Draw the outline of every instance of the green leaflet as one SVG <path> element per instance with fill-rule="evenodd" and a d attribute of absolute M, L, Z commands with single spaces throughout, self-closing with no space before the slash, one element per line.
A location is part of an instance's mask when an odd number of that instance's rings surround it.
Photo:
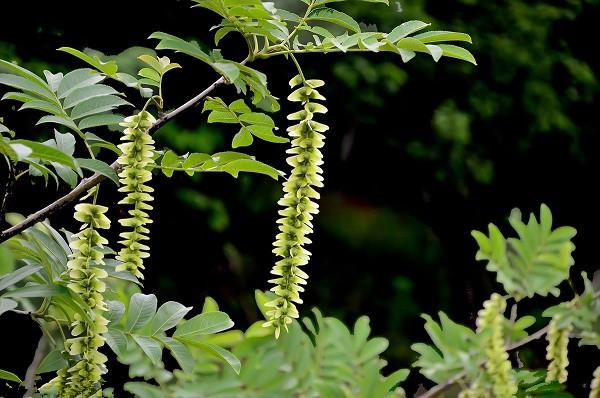
<path fill-rule="evenodd" d="M 286 138 L 274 135 L 275 123 L 271 117 L 261 112 L 253 112 L 246 104 L 243 99 L 239 99 L 228 105 L 221 99 L 208 97 L 204 103 L 203 112 L 210 111 L 208 118 L 208 123 L 218 123 L 237 124 L 241 127 L 238 133 L 234 136 L 231 147 L 235 148 L 252 145 L 254 137 L 273 143 L 285 143 L 290 141 Z"/>
<path fill-rule="evenodd" d="M 160 167 L 162 171 L 167 177 L 171 177 L 175 171 L 182 171 L 191 176 L 196 173 L 207 172 L 225 172 L 237 178 L 240 172 L 248 172 L 267 175 L 276 180 L 283 174 L 280 171 L 262 162 L 258 161 L 246 154 L 230 151 L 216 153 L 212 155 L 201 153 L 192 153 L 187 155 L 179 156 L 172 151 L 167 151 L 163 156 L 160 163 Z"/>
<path fill-rule="evenodd" d="M 159 105 L 162 109 L 162 82 L 165 74 L 170 71 L 182 67 L 177 63 L 172 63 L 168 57 L 157 57 L 145 54 L 138 56 L 138 59 L 148 65 L 149 67 L 142 68 L 137 74 L 142 77 L 140 84 L 153 86 L 158 88 L 159 100 L 160 101 Z"/>
<path fill-rule="evenodd" d="M 434 346 L 421 343 L 412 344 L 411 349 L 419 354 L 419 359 L 413 364 L 427 378 L 437 383 L 441 383 L 455 376 L 462 371 L 466 371 L 468 375 L 478 372 L 481 362 L 484 357 L 480 349 L 479 338 L 476 333 L 467 327 L 454 322 L 445 313 L 439 312 L 440 323 L 427 315 L 421 315 L 426 320 L 425 328 Z"/>
<path fill-rule="evenodd" d="M 326 7 L 321 7 L 313 10 L 308 16 L 307 21 L 322 21 L 332 23 L 343 27 L 357 33 L 361 32 L 359 25 L 353 18 L 346 14 L 340 11 Z"/>
<path fill-rule="evenodd" d="M 351 51 L 376 52 L 384 51 L 396 53 L 401 56 L 403 62 L 408 62 L 415 57 L 417 52 L 431 55 L 435 62 L 439 61 L 443 56 L 468 62 L 476 65 L 476 61 L 473 55 L 466 49 L 449 43 L 454 42 L 461 42 L 472 43 L 471 37 L 465 33 L 448 31 L 431 31 L 415 34 L 430 26 L 430 24 L 417 20 L 406 21 L 388 33 L 378 32 L 361 32 L 360 25 L 348 15 L 334 9 L 319 6 L 310 10 L 304 24 L 297 25 L 297 30 L 304 31 L 312 33 L 312 40 L 307 42 L 301 42 L 298 35 L 294 35 L 290 45 L 284 46 L 289 49 L 281 51 L 276 45 L 257 55 L 266 58 L 275 55 L 292 53 L 325 53 L 335 51 L 347 52 Z M 336 34 L 322 26 L 312 24 L 323 22 L 337 25 L 347 30 L 340 34 Z M 325 4 L 331 2 L 327 0 L 316 4 Z"/>
<path fill-rule="evenodd" d="M 161 32 L 155 32 L 149 38 L 159 40 L 156 49 L 166 49 L 184 53 L 201 61 L 211 66 L 214 70 L 225 78 L 226 82 L 234 85 L 241 92 L 246 93 L 249 88 L 253 93 L 253 104 L 269 111 L 278 111 L 279 105 L 275 97 L 272 96 L 267 86 L 267 79 L 265 74 L 242 63 L 236 62 L 223 58 L 219 50 L 214 50 L 209 54 L 202 50 L 196 42 L 190 42 L 182 39 L 176 36 Z"/>
<path fill-rule="evenodd" d="M 271 308 L 267 313 L 268 321 L 263 325 L 267 327 L 274 326 L 275 336 L 279 337 L 281 327 L 287 328 L 294 318 L 299 317 L 295 303 L 301 303 L 300 294 L 305 289 L 300 285 L 305 285 L 308 276 L 300 267 L 308 264 L 310 253 L 303 247 L 312 241 L 307 237 L 312 231 L 311 221 L 319 209 L 314 200 L 320 198 L 315 188 L 323 186 L 321 178 L 323 159 L 320 149 L 324 144 L 324 132 L 328 130 L 327 126 L 313 120 L 315 114 L 326 113 L 328 109 L 314 101 L 326 99 L 315 89 L 325 83 L 320 80 L 305 80 L 300 76 L 296 76 L 290 82 L 291 88 L 301 85 L 289 95 L 288 100 L 301 103 L 304 109 L 288 115 L 288 119 L 299 122 L 286 130 L 292 139 L 292 147 L 286 152 L 291 155 L 286 161 L 292 168 L 289 179 L 283 183 L 284 196 L 278 203 L 284 208 L 278 212 L 282 217 L 278 220 L 279 233 L 276 237 L 274 252 L 280 258 L 270 272 L 277 277 L 269 281 L 275 285 L 271 290 L 278 297 L 264 305 Z"/>
<path fill-rule="evenodd" d="M 0 379 L 1 379 L 17 383 L 22 383 L 22 380 L 15 374 L 11 372 L 1 369 L 0 370 Z"/>
<path fill-rule="evenodd" d="M 79 50 L 73 48 L 67 47 L 60 47 L 57 51 L 62 51 L 74 56 L 78 58 L 87 63 L 108 76 L 112 77 L 116 75 L 118 68 L 116 62 L 112 61 L 107 62 L 103 62 L 96 56 L 91 56 Z"/>
<path fill-rule="evenodd" d="M 22 103 L 20 110 L 33 109 L 49 114 L 39 119 L 38 124 L 49 123 L 62 125 L 83 136 L 82 130 L 95 127 L 115 124 L 112 112 L 116 107 L 132 105 L 122 98 L 120 93 L 111 87 L 100 83 L 104 80 L 106 76 L 88 68 L 74 70 L 64 75 L 61 73 L 53 74 L 48 71 L 44 72 L 47 82 L 27 70 L 0 60 L 0 64 L 14 74 L 0 74 L 0 83 L 20 91 L 9 92 L 4 95 L 3 99 L 17 101 Z M 112 62 L 104 63 L 77 50 L 66 48 L 62 49 L 84 60 L 108 76 L 116 78 L 116 64 Z"/>

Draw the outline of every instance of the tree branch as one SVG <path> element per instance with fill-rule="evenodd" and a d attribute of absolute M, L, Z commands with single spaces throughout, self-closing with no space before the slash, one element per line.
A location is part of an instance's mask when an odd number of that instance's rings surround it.
<path fill-rule="evenodd" d="M 451 387 L 462 379 L 466 376 L 466 372 L 461 372 L 445 382 L 437 385 L 429 390 L 425 393 L 418 396 L 415 398 L 432 398 L 445 391 Z M 550 328 L 548 324 L 547 326 L 541 329 L 529 336 L 519 341 L 509 345 L 505 347 L 507 351 L 511 351 L 519 348 L 531 342 L 539 339 L 545 336 Z M 600 298 L 600 291 L 596 291 L 594 294 L 594 298 L 596 299 Z"/>
<path fill-rule="evenodd" d="M 33 358 L 26 372 L 25 379 L 23 384 L 26 389 L 26 391 L 23 398 L 27 398 L 32 396 L 36 391 L 36 376 L 39 365 L 45 356 L 49 346 L 47 337 L 44 333 L 40 338 Z"/>
<path fill-rule="evenodd" d="M 0 243 L 21 232 L 36 223 L 45 219 L 71 202 L 77 199 L 91 188 L 103 181 L 106 177 L 97 173 L 90 177 L 83 179 L 72 191 L 43 208 L 27 217 L 26 219 L 10 228 L 3 231 L 0 235 Z M 185 103 L 170 112 L 166 113 L 157 119 L 153 126 L 150 127 L 149 133 L 156 131 L 166 123 L 188 109 L 196 105 L 219 85 L 225 83 L 225 79 L 221 77 L 200 93 Z M 109 166 L 118 171 L 122 166 L 115 161 Z"/>

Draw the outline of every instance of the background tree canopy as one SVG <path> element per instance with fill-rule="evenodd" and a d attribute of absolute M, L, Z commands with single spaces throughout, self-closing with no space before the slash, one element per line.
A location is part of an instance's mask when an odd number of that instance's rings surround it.
<path fill-rule="evenodd" d="M 333 98 L 327 118 L 335 128 L 329 135 L 321 216 L 317 219 L 311 268 L 311 287 L 304 296 L 306 310 L 315 304 L 328 314 L 350 321 L 368 313 L 374 333 L 391 339 L 388 356 L 395 365 L 406 366 L 415 358 L 409 342 L 425 339 L 420 313 L 443 310 L 457 320 L 472 325 L 482 298 L 488 296 L 495 282 L 474 259 L 475 245 L 469 230 L 484 229 L 486 221 L 504 219 L 512 206 L 534 211 L 542 200 L 552 208 L 558 223 L 578 226 L 577 262 L 592 274 L 598 268 L 595 244 L 600 238 L 596 189 L 592 189 L 600 161 L 596 154 L 600 145 L 598 115 L 600 57 L 595 56 L 593 28 L 600 17 L 600 0 L 549 1 L 415 0 L 390 4 L 396 12 L 385 13 L 365 3 L 344 2 L 340 8 L 385 30 L 411 18 L 432 22 L 436 28 L 470 32 L 479 67 L 455 61 L 436 66 L 428 59 L 416 59 L 405 65 L 390 54 L 373 58 L 327 55 L 331 63 L 305 57 L 305 68 L 327 81 L 324 94 Z M 219 297 L 221 305 L 240 325 L 259 319 L 251 292 L 256 288 L 266 288 L 265 277 L 273 261 L 269 248 L 275 228 L 276 205 L 281 185 L 259 176 L 242 175 L 239 183 L 215 175 L 175 176 L 168 187 L 159 177 L 156 182 L 154 245 L 145 285 L 164 300 L 175 299 L 200 305 L 205 296 Z M 58 71 L 75 61 L 54 50 L 63 45 L 79 48 L 88 47 L 117 58 L 123 70 L 135 70 L 135 44 L 143 42 L 151 31 L 138 28 L 145 25 L 202 43 L 210 38 L 198 34 L 218 21 L 200 12 L 188 11 L 188 1 L 174 1 L 167 7 L 149 6 L 147 1 L 106 1 L 94 12 L 86 7 L 64 11 L 59 1 L 39 4 L 33 13 L 28 2 L 16 2 L 2 12 L 5 21 L 20 21 L 18 28 L 0 24 L 0 58 L 21 61 L 37 73 L 46 68 Z M 212 153 L 223 149 L 232 137 L 210 124 L 192 129 L 200 109 L 165 127 L 157 134 L 157 147 L 167 144 L 180 152 L 195 151 Z M 173 60 L 185 66 L 182 72 L 174 75 L 165 96 L 172 103 L 192 95 L 211 78 L 207 69 L 173 54 Z M 31 196 L 18 195 L 31 189 L 26 181 L 15 186 L 22 212 L 32 211 L 67 192 L 44 187 L 42 179 Z M 14 315 L 14 327 L 2 332 L 16 341 L 33 341 L 34 326 Z M 571 360 L 573 392 L 592 373 L 592 364 Z M 256 153 L 271 164 L 283 163 L 282 153 L 257 143 Z M 294 71 L 280 72 L 272 63 L 264 70 L 273 79 L 272 88 L 285 84 Z M 227 37 L 223 42 L 230 59 L 243 59 L 237 37 Z M 8 113 L 15 129 L 32 115 Z M 184 249 L 191 246 L 207 248 L 200 257 L 190 258 Z M 20 359 L 10 358 L 13 367 L 27 368 L 29 354 Z M 58 215 L 56 223 L 73 224 L 69 210 Z M 2 112 L 15 104 L 1 102 Z M 285 0 L 285 6 L 293 10 L 293 2 Z M 0 368 L 10 359 L 2 356 Z M 70 17 L 80 11 L 82 18 Z"/>

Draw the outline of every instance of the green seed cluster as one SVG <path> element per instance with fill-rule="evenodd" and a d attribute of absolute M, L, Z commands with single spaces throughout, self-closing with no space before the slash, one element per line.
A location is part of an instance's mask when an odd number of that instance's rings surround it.
<path fill-rule="evenodd" d="M 559 327 L 558 324 L 560 318 L 559 314 L 550 321 L 547 337 L 548 343 L 546 357 L 550 362 L 546 378 L 546 382 L 557 381 L 564 384 L 567 380 L 568 373 L 567 371 L 567 367 L 569 363 L 568 356 L 568 351 L 569 335 L 573 328 L 571 324 L 565 327 Z"/>
<path fill-rule="evenodd" d="M 329 127 L 312 119 L 315 114 L 328 112 L 326 107 L 313 101 L 326 99 L 316 90 L 325 84 L 320 80 L 304 80 L 299 74 L 290 81 L 290 87 L 301 86 L 289 95 L 288 100 L 301 103 L 304 109 L 288 115 L 288 120 L 299 122 L 288 128 L 288 133 L 292 140 L 292 148 L 286 151 L 290 155 L 286 161 L 292 168 L 290 178 L 283 183 L 284 197 L 277 203 L 284 208 L 278 212 L 282 217 L 277 221 L 279 228 L 273 251 L 280 258 L 270 272 L 278 277 L 270 280 L 275 286 L 271 289 L 278 297 L 266 305 L 273 309 L 267 312 L 268 320 L 264 326 L 274 326 L 276 338 L 280 333 L 281 327 L 287 328 L 294 318 L 299 316 L 295 303 L 302 303 L 299 293 L 305 291 L 301 285 L 305 285 L 308 275 L 299 268 L 308 263 L 311 253 L 303 247 L 311 242 L 308 236 L 314 230 L 311 221 L 318 212 L 318 205 L 314 202 L 320 197 L 315 188 L 323 186 L 322 168 L 323 158 L 320 148 L 324 146 L 324 133 Z"/>
<path fill-rule="evenodd" d="M 123 246 L 116 257 L 121 263 L 115 270 L 120 271 L 127 271 L 143 280 L 144 258 L 149 257 L 149 247 L 142 241 L 147 241 L 149 230 L 146 225 L 152 223 L 148 213 L 153 207 L 147 203 L 153 200 L 151 194 L 154 189 L 145 184 L 152 179 L 152 172 L 146 167 L 153 163 L 154 141 L 148 133 L 149 128 L 157 121 L 148 111 L 143 111 L 138 114 L 126 118 L 120 125 L 126 128 L 121 140 L 126 141 L 118 146 L 123 151 L 117 162 L 124 167 L 119 174 L 121 185 L 120 192 L 125 192 L 126 196 L 119 204 L 133 205 L 133 209 L 127 211 L 131 217 L 119 220 L 120 225 L 132 229 L 119 235 L 124 239 L 118 242 Z"/>
<path fill-rule="evenodd" d="M 108 358 L 97 350 L 105 344 L 105 338 L 101 335 L 107 332 L 108 321 L 103 315 L 107 308 L 103 298 L 103 293 L 106 289 L 106 285 L 103 280 L 108 276 L 106 271 L 99 266 L 104 265 L 102 248 L 109 242 L 99 234 L 98 229 L 110 229 L 110 221 L 105 215 L 107 207 L 86 203 L 75 206 L 74 218 L 82 224 L 80 232 L 74 235 L 74 240 L 70 242 L 70 246 L 73 250 L 73 255 L 67 264 L 69 280 L 68 287 L 80 297 L 87 306 L 87 310 L 85 316 L 75 313 L 71 331 L 72 338 L 66 340 L 65 347 L 69 354 L 75 358 L 75 364 L 68 368 L 62 369 L 57 372 L 58 376 L 49 383 L 58 392 L 58 396 L 67 398 L 102 397 L 100 383 L 102 374 L 106 373 L 105 363 Z"/>
<path fill-rule="evenodd" d="M 600 398 L 600 366 L 598 367 L 597 367 L 593 374 L 593 378 L 590 387 L 590 391 L 589 398 Z"/>
<path fill-rule="evenodd" d="M 512 369 L 508 354 L 505 349 L 503 333 L 503 315 L 506 308 L 506 300 L 498 294 L 494 293 L 484 304 L 484 308 L 479 311 L 477 321 L 477 332 L 483 335 L 483 344 L 487 360 L 485 366 L 486 372 L 492 381 L 492 389 L 495 398 L 512 398 L 517 392 L 518 388 L 513 376 Z"/>

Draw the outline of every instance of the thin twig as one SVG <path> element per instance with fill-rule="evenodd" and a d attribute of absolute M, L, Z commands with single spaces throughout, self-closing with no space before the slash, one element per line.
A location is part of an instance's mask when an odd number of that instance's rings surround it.
<path fill-rule="evenodd" d="M 25 379 L 23 384 L 26 389 L 26 391 L 22 398 L 27 398 L 32 396 L 36 391 L 36 380 L 37 370 L 41 362 L 46 355 L 49 347 L 47 335 L 43 334 L 40 338 L 33 358 L 26 372 Z"/>
<path fill-rule="evenodd" d="M 466 372 L 461 372 L 456 375 L 450 379 L 432 388 L 425 393 L 418 396 L 415 398 L 430 398 L 435 397 L 439 394 L 447 390 L 466 376 Z M 507 351 L 511 351 L 519 348 L 531 342 L 539 339 L 545 336 L 549 329 L 549 324 L 547 326 L 541 329 L 529 336 L 519 341 L 509 345 L 505 347 Z M 600 291 L 596 291 L 594 294 L 594 298 L 596 299 L 600 298 Z"/>
<path fill-rule="evenodd" d="M 78 198 L 90 189 L 107 178 L 103 175 L 96 173 L 92 176 L 84 179 L 71 191 L 47 206 L 29 216 L 21 222 L 3 231 L 0 235 L 0 243 L 21 232 L 36 223 L 45 219 L 66 205 Z M 160 127 L 186 110 L 196 105 L 218 86 L 224 83 L 225 79 L 221 77 L 200 93 L 185 103 L 170 112 L 166 113 L 157 119 L 153 126 L 149 127 L 150 134 L 160 128 Z M 117 171 L 122 167 L 115 161 L 109 166 Z"/>

